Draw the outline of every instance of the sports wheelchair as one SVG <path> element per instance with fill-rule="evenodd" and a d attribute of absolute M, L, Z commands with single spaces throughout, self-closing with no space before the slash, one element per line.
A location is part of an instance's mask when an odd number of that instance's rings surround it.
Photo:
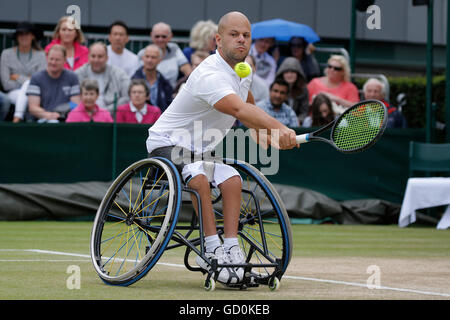
<path fill-rule="evenodd" d="M 188 270 L 202 272 L 206 277 L 204 288 L 208 291 L 214 290 L 216 281 L 221 267 L 244 267 L 244 279 L 240 282 L 229 286 L 244 289 L 266 284 L 271 290 L 278 290 L 281 279 L 290 261 L 292 252 L 292 235 L 288 215 L 279 195 L 264 175 L 248 163 L 237 160 L 223 159 L 223 162 L 237 169 L 243 180 L 238 235 L 240 245 L 246 257 L 246 263 L 239 265 L 219 265 L 216 259 L 209 259 L 204 256 L 204 247 L 200 198 L 198 193 L 184 185 L 180 175 L 172 162 L 164 158 L 154 157 L 137 161 L 124 170 L 112 183 L 98 208 L 91 233 L 90 249 L 93 265 L 99 276 L 106 284 L 124 286 L 131 285 L 143 277 L 153 268 L 165 251 L 185 246 L 184 263 Z M 224 233 L 222 207 L 222 198 L 218 188 L 211 188 L 211 194 L 217 225 L 218 236 L 222 238 Z M 197 201 L 200 215 L 188 213 L 186 221 L 180 221 L 183 204 L 192 206 L 191 193 Z M 191 263 L 190 254 L 201 256 L 211 267 L 208 272 Z"/>

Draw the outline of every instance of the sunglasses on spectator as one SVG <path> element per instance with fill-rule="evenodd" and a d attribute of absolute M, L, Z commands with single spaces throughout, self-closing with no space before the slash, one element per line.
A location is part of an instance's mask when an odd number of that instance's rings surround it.
<path fill-rule="evenodd" d="M 166 35 L 156 35 L 153 37 L 158 38 L 166 39 L 168 36 Z"/>
<path fill-rule="evenodd" d="M 328 64 L 327 67 L 327 68 L 334 69 L 336 71 L 341 71 L 344 69 L 341 67 L 333 66 Z"/>

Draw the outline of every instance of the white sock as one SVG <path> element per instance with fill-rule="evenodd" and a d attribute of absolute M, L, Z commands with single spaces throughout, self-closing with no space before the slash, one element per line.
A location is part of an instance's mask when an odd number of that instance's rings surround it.
<path fill-rule="evenodd" d="M 224 250 L 227 251 L 232 247 L 236 245 L 239 245 L 238 240 L 238 238 L 225 238 L 224 240 L 223 247 L 224 245 Z"/>
<path fill-rule="evenodd" d="M 215 249 L 221 245 L 220 239 L 218 235 L 216 234 L 214 235 L 205 237 L 205 251 L 208 252 L 214 252 Z"/>

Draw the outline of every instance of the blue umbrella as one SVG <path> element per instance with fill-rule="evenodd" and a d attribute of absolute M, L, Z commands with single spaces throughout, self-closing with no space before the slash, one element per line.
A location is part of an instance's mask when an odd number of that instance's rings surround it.
<path fill-rule="evenodd" d="M 289 41 L 291 37 L 303 37 L 308 43 L 312 43 L 316 42 L 320 40 L 320 38 L 312 28 L 306 25 L 289 21 L 282 19 L 273 19 L 252 24 L 251 28 L 252 34 L 252 39 L 269 38 L 274 38 L 279 41 Z"/>

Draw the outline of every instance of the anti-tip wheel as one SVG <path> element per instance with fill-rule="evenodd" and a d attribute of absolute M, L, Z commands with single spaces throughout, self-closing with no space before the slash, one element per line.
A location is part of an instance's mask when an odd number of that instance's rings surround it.
<path fill-rule="evenodd" d="M 211 279 L 205 281 L 204 289 L 209 292 L 214 291 L 215 289 L 215 283 L 214 279 L 211 278 Z"/>
<path fill-rule="evenodd" d="M 272 291 L 277 291 L 280 287 L 280 280 L 278 278 L 274 277 L 273 280 L 270 280 L 269 285 L 269 289 Z"/>

